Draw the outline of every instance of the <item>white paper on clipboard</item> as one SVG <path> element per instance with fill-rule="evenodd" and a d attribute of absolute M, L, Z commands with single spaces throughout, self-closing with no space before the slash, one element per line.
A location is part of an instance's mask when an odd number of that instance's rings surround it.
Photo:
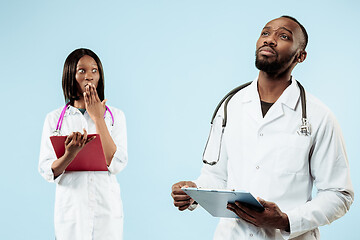
<path fill-rule="evenodd" d="M 226 208 L 228 203 L 233 203 L 237 201 L 248 204 L 249 205 L 260 211 L 264 210 L 263 206 L 255 199 L 251 193 L 244 191 L 238 191 L 218 189 L 213 189 L 191 188 L 183 188 L 181 189 L 199 204 L 208 212 L 214 217 L 233 218 L 239 218 L 236 214 Z"/>

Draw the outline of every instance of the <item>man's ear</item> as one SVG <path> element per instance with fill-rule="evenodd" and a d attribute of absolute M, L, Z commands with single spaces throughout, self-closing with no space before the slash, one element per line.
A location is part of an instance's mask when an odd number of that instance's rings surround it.
<path fill-rule="evenodd" d="M 297 58 L 297 62 L 300 63 L 304 61 L 305 61 L 307 54 L 308 53 L 304 50 L 301 50 L 298 57 Z"/>

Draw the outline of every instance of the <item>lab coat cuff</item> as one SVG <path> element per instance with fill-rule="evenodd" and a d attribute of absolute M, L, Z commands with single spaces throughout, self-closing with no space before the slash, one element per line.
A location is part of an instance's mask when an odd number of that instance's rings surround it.
<path fill-rule="evenodd" d="M 198 204 L 195 200 L 194 203 L 189 206 L 188 209 L 188 210 L 192 211 L 196 209 L 197 208 L 199 204 Z"/>
<path fill-rule="evenodd" d="M 53 161 L 49 161 L 48 165 L 46 169 L 47 169 L 44 173 L 43 175 L 44 177 L 47 181 L 52 183 L 53 182 L 58 183 L 60 180 L 63 174 L 66 171 L 62 171 L 64 172 L 62 173 L 55 179 L 53 178 L 55 177 L 51 167 L 53 163 Z"/>
<path fill-rule="evenodd" d="M 112 174 L 116 174 L 122 170 L 123 169 L 124 169 L 127 163 L 127 155 L 123 153 L 123 152 L 118 146 L 117 149 L 114 154 L 111 162 L 109 166 L 108 167 L 108 171 Z"/>
<path fill-rule="evenodd" d="M 285 230 L 280 230 L 280 234 L 281 234 L 284 240 L 286 240 L 290 239 L 290 232 L 284 231 Z"/>
<path fill-rule="evenodd" d="M 301 225 L 301 218 L 296 212 L 296 210 L 294 210 L 292 211 L 286 212 L 287 215 L 289 220 L 290 226 L 290 233 L 288 238 L 287 239 L 296 237 L 304 233 L 302 230 Z M 283 236 L 283 233 L 282 234 Z"/>

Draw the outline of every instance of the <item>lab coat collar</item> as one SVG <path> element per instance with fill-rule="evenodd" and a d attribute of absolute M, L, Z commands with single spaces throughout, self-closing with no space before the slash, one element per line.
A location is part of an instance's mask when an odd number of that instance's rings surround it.
<path fill-rule="evenodd" d="M 66 115 L 64 116 L 69 115 L 81 114 L 81 112 L 76 108 L 70 105 L 69 105 L 65 114 Z"/>
<path fill-rule="evenodd" d="M 286 88 L 282 94 L 276 102 L 279 103 L 283 104 L 287 106 L 293 110 L 295 110 L 297 104 L 300 96 L 300 90 L 295 79 L 295 78 L 292 77 L 292 81 L 290 85 Z M 242 100 L 243 103 L 252 101 L 256 101 L 260 102 L 260 99 L 257 86 L 258 81 L 257 77 L 249 86 L 249 87 L 244 89 L 245 91 L 244 96 Z"/>
<path fill-rule="evenodd" d="M 241 101 L 248 104 L 244 106 L 249 115 L 257 122 L 262 125 L 270 122 L 282 116 L 284 113 L 283 105 L 285 105 L 291 109 L 295 110 L 297 103 L 299 99 L 300 91 L 294 78 L 292 78 L 292 83 L 287 87 L 279 98 L 269 110 L 265 117 L 262 116 L 261 106 L 260 99 L 257 86 L 258 82 L 258 79 L 255 79 L 248 87 L 244 89 L 244 96 Z"/>

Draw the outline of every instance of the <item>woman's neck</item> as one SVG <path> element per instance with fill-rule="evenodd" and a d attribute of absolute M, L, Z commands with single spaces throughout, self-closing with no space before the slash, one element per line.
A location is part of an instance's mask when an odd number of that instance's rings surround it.
<path fill-rule="evenodd" d="M 74 103 L 74 107 L 77 108 L 85 109 L 85 103 L 84 98 L 80 98 L 79 100 L 75 100 Z"/>

